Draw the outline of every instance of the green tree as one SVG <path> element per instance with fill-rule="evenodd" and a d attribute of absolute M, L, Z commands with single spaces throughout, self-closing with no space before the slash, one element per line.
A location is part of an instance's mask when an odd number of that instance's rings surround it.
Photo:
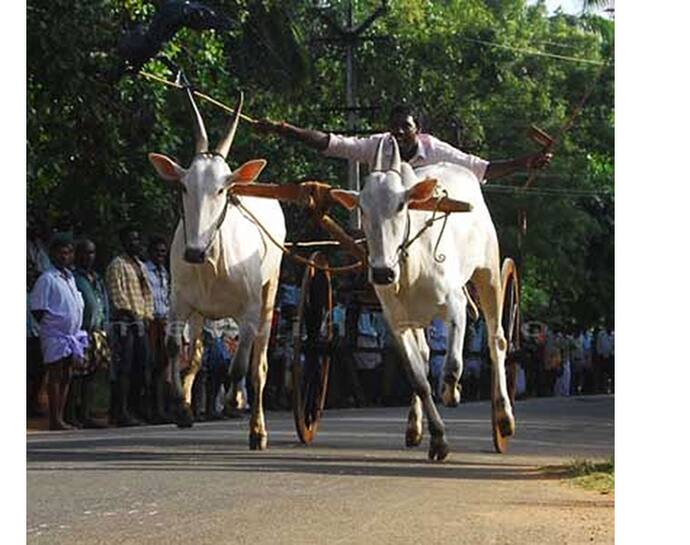
<path fill-rule="evenodd" d="M 532 123 L 560 138 L 552 166 L 528 191 L 519 190 L 527 178 L 523 175 L 485 185 L 485 195 L 497 227 L 503 254 L 521 258 L 525 316 L 566 324 L 613 318 L 613 244 L 614 222 L 613 175 L 613 22 L 594 15 L 548 15 L 543 4 L 528 6 L 525 0 L 424 2 L 400 0 L 378 19 L 356 49 L 356 69 L 360 132 L 384 130 L 389 107 L 404 100 L 422 109 L 424 129 L 472 153 L 495 159 L 531 152 L 536 146 L 525 136 Z M 143 0 L 31 0 L 27 7 L 27 195 L 29 212 L 40 214 L 54 223 L 64 219 L 98 239 L 106 257 L 114 243 L 118 225 L 136 220 L 144 231 L 170 233 L 176 217 L 176 197 L 147 164 L 147 151 L 165 152 L 187 165 L 193 150 L 189 113 L 183 94 L 142 78 L 128 77 L 116 82 L 107 78 L 119 61 L 114 51 L 125 26 L 150 19 L 157 5 Z M 219 0 L 213 4 L 239 24 L 225 33 L 181 31 L 163 52 L 186 71 L 196 87 L 231 105 L 241 87 L 245 92 L 245 114 L 289 120 L 297 124 L 344 132 L 346 126 L 344 45 L 310 1 Z M 231 166 L 255 156 L 270 160 L 262 180 L 284 183 L 316 178 L 337 185 L 345 185 L 345 162 L 323 158 L 313 151 L 283 140 L 259 137 L 242 124 L 229 158 Z M 317 236 L 299 207 L 285 206 L 291 240 Z M 212 140 L 220 134 L 228 116 L 213 106 L 199 102 Z M 378 0 L 353 2 L 355 21 L 361 21 L 381 4 Z M 569 131 L 560 133 L 578 102 L 596 80 L 594 90 Z M 344 23 L 349 2 L 331 0 L 330 14 Z M 162 64 L 152 60 L 144 69 L 168 78 L 172 76 Z M 526 212 L 528 228 L 523 235 L 517 222 Z M 344 211 L 333 211 L 343 221 Z"/>

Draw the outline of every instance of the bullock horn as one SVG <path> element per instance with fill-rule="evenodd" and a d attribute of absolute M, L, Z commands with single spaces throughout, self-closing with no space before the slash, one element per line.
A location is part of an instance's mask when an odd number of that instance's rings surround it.
<path fill-rule="evenodd" d="M 399 148 L 397 141 L 394 137 L 391 137 L 392 141 L 393 149 L 389 171 L 390 169 L 399 173 L 401 172 L 401 160 Z"/>
<path fill-rule="evenodd" d="M 217 145 L 216 152 L 226 158 L 232 144 L 240 118 L 240 114 L 243 103 L 243 93 L 240 92 L 239 100 L 235 108 L 234 116 L 229 122 L 226 137 Z"/>
<path fill-rule="evenodd" d="M 374 166 L 373 171 L 379 171 L 383 170 L 382 163 L 383 149 L 385 141 L 385 137 L 381 137 L 378 144 L 376 152 Z"/>
<path fill-rule="evenodd" d="M 195 150 L 197 154 L 207 151 L 208 147 L 208 139 L 202 116 L 194 100 L 191 88 L 188 85 L 185 89 L 191 105 L 194 121 Z"/>

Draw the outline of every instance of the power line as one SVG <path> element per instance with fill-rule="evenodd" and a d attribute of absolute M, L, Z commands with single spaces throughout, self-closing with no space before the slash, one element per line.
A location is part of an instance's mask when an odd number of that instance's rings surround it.
<path fill-rule="evenodd" d="M 470 38 L 459 37 L 460 40 L 496 47 L 532 55 L 553 58 L 566 61 L 590 64 L 600 66 L 606 64 L 606 62 L 597 60 L 574 57 L 548 53 L 534 49 L 526 48 L 520 48 L 504 44 L 482 40 Z"/>
<path fill-rule="evenodd" d="M 607 189 L 583 189 L 556 187 L 539 187 L 534 189 L 544 192 L 557 193 L 588 194 L 599 194 L 612 193 L 612 191 Z M 492 184 L 493 183 L 482 186 L 485 190 L 512 191 L 518 192 L 529 191 L 533 190 L 530 188 L 523 188 L 519 186 Z"/>
<path fill-rule="evenodd" d="M 558 188 L 547 188 L 543 187 L 537 188 L 525 188 L 513 186 L 507 186 L 495 184 L 481 186 L 484 192 L 500 194 L 511 194 L 516 195 L 520 194 L 532 196 L 543 196 L 578 197 L 602 197 L 609 196 L 613 197 L 614 193 L 612 190 L 590 190 L 580 189 Z"/>

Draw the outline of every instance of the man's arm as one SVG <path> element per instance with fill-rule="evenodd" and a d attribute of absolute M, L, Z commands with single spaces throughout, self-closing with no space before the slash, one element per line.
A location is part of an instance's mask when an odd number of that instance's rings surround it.
<path fill-rule="evenodd" d="M 549 164 L 553 155 L 551 153 L 537 152 L 537 153 L 509 160 L 490 161 L 484 176 L 487 181 L 503 177 L 517 171 L 524 171 L 534 169 L 539 169 L 543 168 Z"/>
<path fill-rule="evenodd" d="M 323 151 L 328 147 L 329 137 L 327 133 L 317 130 L 309 129 L 305 129 L 291 125 L 285 122 L 277 122 L 267 119 L 255 121 L 252 126 L 256 130 L 261 133 L 272 133 L 291 140 L 297 140 L 319 151 Z"/>
<path fill-rule="evenodd" d="M 39 324 L 47 312 L 52 289 L 52 285 L 48 276 L 43 274 L 37 279 L 29 296 L 29 308 L 33 317 Z"/>

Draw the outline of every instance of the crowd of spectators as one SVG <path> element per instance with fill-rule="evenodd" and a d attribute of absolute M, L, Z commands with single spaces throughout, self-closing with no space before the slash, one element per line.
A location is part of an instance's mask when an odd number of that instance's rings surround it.
<path fill-rule="evenodd" d="M 156 235 L 149 236 L 146 252 L 140 232 L 132 226 L 120 230 L 121 251 L 109 262 L 102 277 L 96 269 L 98 247 L 85 235 L 75 240 L 71 233 L 51 231 L 42 221 L 31 221 L 27 245 L 27 409 L 29 417 L 44 414 L 42 399 L 47 398 L 49 429 L 89 428 L 169 423 L 173 421 L 173 379 L 165 348 L 165 335 L 170 293 L 167 239 Z M 334 328 L 327 405 L 332 407 L 407 404 L 411 393 L 399 352 L 375 303 L 364 304 L 352 294 L 361 293 L 367 280 L 355 277 L 338 295 L 332 318 Z M 510 360 L 516 364 L 518 397 L 614 393 L 614 333 L 601 324 L 594 328 L 560 330 L 538 322 L 526 322 L 521 329 L 521 347 Z M 202 367 L 194 382 L 192 410 L 196 419 L 216 419 L 239 415 L 252 401 L 244 383 L 228 384 L 227 374 L 238 340 L 238 326 L 232 319 L 204 322 Z M 290 407 L 291 365 L 296 360 L 293 348 L 297 310 L 300 298 L 297 275 L 286 266 L 278 293 L 269 352 L 269 375 L 264 395 L 268 409 L 286 409 Z M 462 401 L 476 401 L 490 397 L 490 368 L 485 321 L 468 314 L 463 353 Z M 429 377 L 434 397 L 439 400 L 448 335 L 445 323 L 435 319 L 425 332 L 429 348 Z M 182 362 L 183 374 L 190 349 L 187 343 Z M 108 391 L 97 396 L 99 384 L 104 384 Z"/>

